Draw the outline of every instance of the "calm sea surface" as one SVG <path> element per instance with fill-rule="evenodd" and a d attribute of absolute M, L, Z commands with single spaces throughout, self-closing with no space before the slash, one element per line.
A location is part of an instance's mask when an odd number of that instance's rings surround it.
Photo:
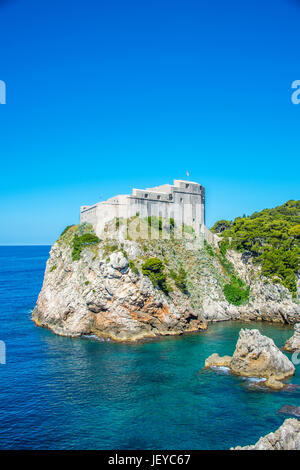
<path fill-rule="evenodd" d="M 249 382 L 229 375 L 202 370 L 205 358 L 214 352 L 232 355 L 241 326 L 256 328 L 273 339 L 280 348 L 292 333 L 292 328 L 265 324 L 247 324 L 228 322 L 212 325 L 206 332 L 178 337 L 172 337 L 131 345 L 102 342 L 89 338 L 71 339 L 57 336 L 47 330 L 35 326 L 30 317 L 42 284 L 44 270 L 50 247 L 46 246 L 29 247 L 0 247 L 0 339 L 7 344 L 7 364 L 0 364 L 0 449 L 227 449 L 238 444 L 243 445 L 256 442 L 260 436 L 277 429 L 286 417 L 276 412 L 284 404 L 299 405 L 299 389 L 293 387 L 290 391 L 269 392 L 249 387 Z M 300 365 L 291 380 L 290 384 L 300 384 Z"/>

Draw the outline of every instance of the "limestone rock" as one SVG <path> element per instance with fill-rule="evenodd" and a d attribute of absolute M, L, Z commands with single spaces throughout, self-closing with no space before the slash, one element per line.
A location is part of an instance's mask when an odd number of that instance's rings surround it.
<path fill-rule="evenodd" d="M 286 419 L 276 432 L 268 434 L 265 436 L 260 438 L 256 444 L 242 447 L 238 446 L 231 450 L 300 450 L 300 421 L 296 419 Z"/>
<path fill-rule="evenodd" d="M 285 384 L 283 384 L 283 383 L 272 376 L 271 376 L 265 381 L 265 385 L 270 388 L 274 390 L 280 390 L 284 388 L 285 388 Z"/>
<path fill-rule="evenodd" d="M 110 264 L 112 268 L 121 271 L 126 270 L 128 267 L 128 261 L 127 259 L 122 252 L 113 252 L 110 256 Z"/>
<path fill-rule="evenodd" d="M 229 356 L 225 356 L 221 357 L 216 353 L 214 353 L 206 359 L 205 364 L 205 368 L 209 368 L 214 366 L 219 367 L 223 366 L 224 367 L 230 367 L 230 365 L 232 358 Z"/>
<path fill-rule="evenodd" d="M 148 277 L 141 275 L 134 275 L 128 267 L 128 259 L 121 250 L 111 253 L 108 261 L 103 248 L 97 250 L 97 254 L 86 246 L 83 251 L 79 261 L 72 261 L 72 245 L 57 241 L 52 248 L 46 268 L 42 290 L 39 295 L 37 304 L 32 314 L 33 319 L 37 325 L 49 328 L 54 332 L 60 335 L 71 336 L 79 336 L 83 334 L 93 334 L 118 341 L 133 341 L 163 335 L 177 335 L 187 332 L 197 331 L 207 328 L 207 324 L 200 311 L 196 311 L 190 304 L 187 296 L 178 290 L 168 297 L 160 290 L 155 288 Z M 134 257 L 139 253 L 136 242 L 126 241 L 123 245 L 123 250 Z"/>
<path fill-rule="evenodd" d="M 294 326 L 294 334 L 285 344 L 284 349 L 288 351 L 295 351 L 299 350 L 300 352 L 300 323 L 296 323 Z"/>
<path fill-rule="evenodd" d="M 116 340 L 129 341 L 161 335 L 175 335 L 205 329 L 210 322 L 230 320 L 262 320 L 293 324 L 300 321 L 300 305 L 295 303 L 289 291 L 283 286 L 272 284 L 260 275 L 258 267 L 249 260 L 245 263 L 240 254 L 228 250 L 228 257 L 237 273 L 251 287 L 249 304 L 245 305 L 235 306 L 228 303 L 224 296 L 223 287 L 228 277 L 217 257 L 209 255 L 200 239 L 191 234 L 187 240 L 166 239 L 149 242 L 143 239 L 136 241 L 126 238 L 126 224 L 120 224 L 122 238 L 115 238 L 109 227 L 97 245 L 83 247 L 79 260 L 72 261 L 72 242 L 75 234 L 82 234 L 84 225 L 74 226 L 56 241 L 51 249 L 46 268 L 42 289 L 32 316 L 37 325 L 44 326 L 61 335 L 74 336 L 91 333 Z M 163 261 L 171 288 L 168 295 L 153 286 L 149 278 L 143 275 L 141 269 L 144 259 L 158 257 Z M 170 275 L 172 271 L 178 274 L 181 266 L 186 272 L 187 291 L 181 290 Z M 128 267 L 130 259 L 138 269 L 138 274 Z M 111 251 L 112 246 L 117 244 L 117 250 Z M 148 234 L 148 224 L 146 220 L 146 230 Z"/>
<path fill-rule="evenodd" d="M 272 378 L 278 380 L 282 380 L 293 375 L 295 371 L 295 368 L 291 361 L 277 348 L 272 339 L 262 335 L 257 329 L 241 329 L 238 341 L 230 365 L 232 372 L 238 375 Z M 272 384 L 276 386 L 275 382 L 268 382 Z"/>

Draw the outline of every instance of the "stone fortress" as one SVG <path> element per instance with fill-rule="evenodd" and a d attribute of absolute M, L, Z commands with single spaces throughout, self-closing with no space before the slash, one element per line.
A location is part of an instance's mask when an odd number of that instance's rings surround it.
<path fill-rule="evenodd" d="M 115 218 L 129 218 L 137 215 L 141 218 L 152 216 L 162 217 L 167 219 L 173 218 L 176 225 L 180 226 L 183 224 L 193 227 L 197 235 L 203 234 L 208 241 L 213 242 L 213 234 L 205 227 L 205 188 L 198 183 L 184 180 L 175 180 L 173 185 L 167 184 L 142 190 L 143 189 L 133 189 L 131 195 L 119 195 L 90 206 L 81 206 L 80 215 L 80 223 L 87 222 L 92 224 L 97 235 L 100 236 L 106 223 Z"/>

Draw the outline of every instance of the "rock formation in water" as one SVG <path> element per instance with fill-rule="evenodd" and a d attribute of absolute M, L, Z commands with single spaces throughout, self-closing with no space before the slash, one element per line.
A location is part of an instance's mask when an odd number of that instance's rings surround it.
<path fill-rule="evenodd" d="M 296 419 L 286 419 L 280 428 L 276 432 L 268 434 L 265 436 L 260 438 L 256 444 L 242 447 L 238 446 L 231 450 L 300 450 L 300 421 Z"/>
<path fill-rule="evenodd" d="M 216 367 L 230 367 L 230 365 L 232 358 L 231 356 L 225 356 L 221 357 L 216 353 L 214 353 L 206 359 L 205 364 L 205 368 Z"/>
<path fill-rule="evenodd" d="M 225 365 L 229 367 L 232 373 L 240 376 L 249 377 L 262 377 L 267 379 L 265 385 L 274 389 L 281 389 L 285 385 L 280 381 L 293 375 L 295 371 L 295 368 L 291 361 L 277 348 L 272 339 L 262 335 L 257 329 L 241 329 L 235 351 L 232 357 L 228 356 L 221 358 L 215 353 L 205 361 L 205 367 Z"/>
<path fill-rule="evenodd" d="M 284 349 L 291 352 L 298 351 L 300 352 L 300 323 L 296 323 L 294 326 L 294 334 L 285 344 Z"/>
<path fill-rule="evenodd" d="M 244 376 L 273 377 L 278 380 L 282 380 L 294 374 L 295 368 L 291 361 L 279 350 L 272 339 L 263 335 L 256 329 L 241 329 L 236 347 L 230 365 L 231 369 L 235 374 Z"/>
<path fill-rule="evenodd" d="M 226 256 L 221 254 L 218 248 L 207 244 L 187 227 L 183 227 L 184 235 L 177 238 L 176 229 L 165 227 L 163 220 L 151 226 L 152 240 L 147 239 L 150 221 L 134 217 L 130 220 L 117 219 L 106 225 L 101 239 L 95 236 L 92 226 L 85 224 L 68 227 L 52 247 L 46 269 L 42 289 L 32 316 L 37 325 L 47 327 L 59 335 L 76 336 L 84 334 L 95 334 L 101 337 L 122 341 L 131 341 L 161 335 L 172 335 L 205 329 L 207 323 L 235 319 L 248 321 L 253 320 L 263 320 L 285 323 L 294 323 L 300 319 L 300 307 L 293 299 L 289 290 L 277 283 L 273 284 L 260 275 L 259 267 L 243 259 L 241 254 L 229 251 Z"/>

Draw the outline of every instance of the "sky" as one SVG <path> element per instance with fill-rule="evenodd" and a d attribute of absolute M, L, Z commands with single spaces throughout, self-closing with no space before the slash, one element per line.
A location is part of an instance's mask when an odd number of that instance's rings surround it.
<path fill-rule="evenodd" d="M 300 1 L 294 0 L 142 0 L 4 0 L 0 1 L 0 79 L 6 83 L 6 104 L 0 104 L 0 244 L 52 244 L 65 226 L 79 221 L 79 208 L 119 194 L 129 194 L 132 188 L 145 188 L 184 179 L 188 170 L 191 179 L 206 187 L 206 220 L 209 227 L 218 219 L 232 219 L 238 216 L 282 204 L 291 199 L 300 199 L 299 170 L 300 105 L 292 104 L 292 82 L 300 78 Z"/>

